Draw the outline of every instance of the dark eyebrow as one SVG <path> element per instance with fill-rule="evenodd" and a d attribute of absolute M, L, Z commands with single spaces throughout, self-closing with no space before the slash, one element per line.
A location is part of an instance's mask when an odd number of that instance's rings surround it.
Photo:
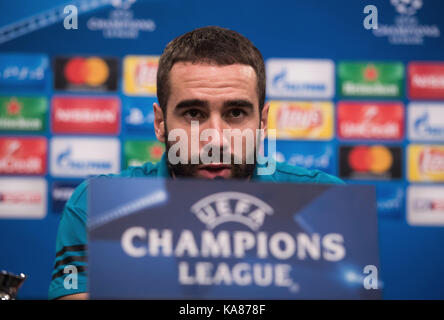
<path fill-rule="evenodd" d="M 247 100 L 237 99 L 239 100 L 231 100 L 224 102 L 223 106 L 224 108 L 231 107 L 240 107 L 252 109 L 254 108 L 254 104 Z"/>
<path fill-rule="evenodd" d="M 203 100 L 197 99 L 191 99 L 187 100 L 183 100 L 178 103 L 175 108 L 175 110 L 179 110 L 184 108 L 195 107 L 208 107 L 208 102 Z"/>

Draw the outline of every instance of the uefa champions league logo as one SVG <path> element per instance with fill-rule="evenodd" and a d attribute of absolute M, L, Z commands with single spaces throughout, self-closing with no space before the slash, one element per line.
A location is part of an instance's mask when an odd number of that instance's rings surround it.
<path fill-rule="evenodd" d="M 205 224 L 210 230 L 221 224 L 228 222 L 235 222 L 240 223 L 248 227 L 254 231 L 257 231 L 262 225 L 266 216 L 268 215 L 272 215 L 274 211 L 268 204 L 257 198 L 248 194 L 237 192 L 220 192 L 206 197 L 194 204 L 191 208 L 191 212 L 193 212 L 201 222 Z"/>
<path fill-rule="evenodd" d="M 398 13 L 402 15 L 408 15 L 410 16 L 415 14 L 422 6 L 423 5 L 422 0 L 391 0 L 391 3 L 395 8 Z"/>
<path fill-rule="evenodd" d="M 419 19 L 416 15 L 419 10 L 423 8 L 423 0 L 390 0 L 391 5 L 393 6 L 395 15 L 394 15 L 392 23 L 388 23 L 382 22 L 378 24 L 378 28 L 373 28 L 372 32 L 375 37 L 385 37 L 391 45 L 424 45 L 426 39 L 435 39 L 441 37 L 441 33 L 437 24 L 425 23 L 421 21 L 425 18 Z"/>
<path fill-rule="evenodd" d="M 111 0 L 111 4 L 116 8 L 123 9 L 123 10 L 127 10 L 137 1 L 135 0 Z"/>

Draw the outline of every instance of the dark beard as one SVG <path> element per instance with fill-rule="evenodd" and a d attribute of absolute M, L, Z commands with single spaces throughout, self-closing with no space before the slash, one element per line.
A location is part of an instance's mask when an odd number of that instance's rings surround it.
<path fill-rule="evenodd" d="M 166 147 L 167 163 L 170 173 L 171 174 L 176 177 L 189 177 L 200 178 L 197 176 L 198 166 L 203 164 L 199 158 L 200 164 L 183 164 L 179 162 L 178 164 L 171 164 L 168 158 L 168 153 L 171 146 L 168 140 L 164 140 L 166 141 Z M 248 164 L 244 163 L 240 164 L 235 164 L 235 159 L 233 154 L 230 155 L 231 161 L 231 179 L 246 179 L 251 178 L 253 174 L 256 167 L 256 147 L 254 153 L 254 164 Z M 221 151 L 221 157 L 223 160 L 223 155 Z"/>

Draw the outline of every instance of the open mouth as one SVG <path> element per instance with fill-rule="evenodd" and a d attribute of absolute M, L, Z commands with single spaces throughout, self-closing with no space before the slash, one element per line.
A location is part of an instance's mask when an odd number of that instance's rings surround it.
<path fill-rule="evenodd" d="M 199 167 L 198 171 L 200 176 L 205 177 L 203 178 L 213 179 L 217 177 L 225 178 L 229 178 L 231 173 L 231 166 L 224 164 L 211 164 L 207 165 L 204 165 Z"/>

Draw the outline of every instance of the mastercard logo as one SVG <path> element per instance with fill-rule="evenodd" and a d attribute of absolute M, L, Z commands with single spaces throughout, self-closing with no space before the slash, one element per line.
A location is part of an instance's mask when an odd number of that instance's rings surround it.
<path fill-rule="evenodd" d="M 374 174 L 381 174 L 387 172 L 392 166 L 393 162 L 393 158 L 392 154 L 388 148 L 384 146 L 378 145 L 372 146 L 357 146 L 351 150 L 348 156 L 348 162 L 350 166 L 354 171 L 362 173 L 366 173 L 370 172 Z"/>
<path fill-rule="evenodd" d="M 72 84 L 79 85 L 86 85 L 90 86 L 95 87 L 99 86 L 105 83 L 108 78 L 110 73 L 109 68 L 107 64 L 103 59 L 96 57 L 83 58 L 81 57 L 77 57 L 69 60 L 66 64 L 64 68 L 64 75 L 67 81 Z"/>

